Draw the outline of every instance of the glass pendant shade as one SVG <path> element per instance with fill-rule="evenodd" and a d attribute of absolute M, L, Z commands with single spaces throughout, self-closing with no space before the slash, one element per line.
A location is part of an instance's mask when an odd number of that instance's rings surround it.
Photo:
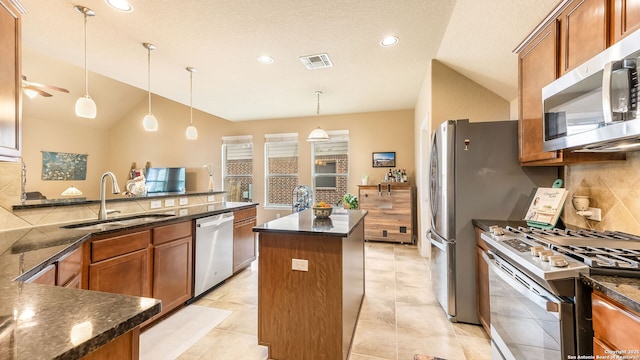
<path fill-rule="evenodd" d="M 87 94 L 77 99 L 75 106 L 75 112 L 78 117 L 89 118 L 95 118 L 97 114 L 97 109 L 95 101 Z"/>
<path fill-rule="evenodd" d="M 308 142 L 315 142 L 328 141 L 329 137 L 328 133 L 319 127 L 318 127 L 310 133 L 307 139 Z"/>
<path fill-rule="evenodd" d="M 83 195 L 83 192 L 75 187 L 73 186 L 71 186 L 65 190 L 60 194 L 63 196 L 79 196 Z"/>
<path fill-rule="evenodd" d="M 143 126 L 145 130 L 146 131 L 150 131 L 150 132 L 159 130 L 158 129 L 158 122 L 154 115 L 150 112 L 144 117 L 143 122 Z"/>
<path fill-rule="evenodd" d="M 196 140 L 198 136 L 198 132 L 196 127 L 193 125 L 189 125 L 186 130 L 186 138 L 189 140 Z"/>

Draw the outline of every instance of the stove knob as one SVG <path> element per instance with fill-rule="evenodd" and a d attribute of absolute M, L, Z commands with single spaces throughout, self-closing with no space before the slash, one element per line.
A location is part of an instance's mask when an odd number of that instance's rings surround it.
<path fill-rule="evenodd" d="M 551 265 L 551 266 L 558 267 L 565 267 L 569 265 L 569 264 L 566 260 L 562 255 L 553 255 L 549 257 L 549 261 Z"/>
<path fill-rule="evenodd" d="M 545 247 L 543 246 L 532 246 L 530 250 L 532 255 L 535 256 L 539 256 L 541 251 L 544 251 Z"/>
<path fill-rule="evenodd" d="M 546 262 L 549 261 L 550 256 L 553 256 L 554 254 L 555 253 L 551 250 L 544 250 L 540 252 L 539 255 L 541 258 L 541 260 Z"/>

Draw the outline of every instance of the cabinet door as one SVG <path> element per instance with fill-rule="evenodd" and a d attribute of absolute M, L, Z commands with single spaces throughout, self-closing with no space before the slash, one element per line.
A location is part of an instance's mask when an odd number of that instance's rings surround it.
<path fill-rule="evenodd" d="M 153 297 L 162 300 L 162 312 L 157 317 L 181 305 L 192 296 L 192 238 L 189 236 L 153 247 Z"/>
<path fill-rule="evenodd" d="M 21 39 L 20 35 L 21 20 L 19 12 L 5 0 L 0 0 L 0 80 L 0 102 L 3 106 L 0 106 L 0 160 L 14 160 L 21 156 L 21 83 L 21 53 L 20 49 Z"/>
<path fill-rule="evenodd" d="M 556 29 L 555 23 L 550 23 L 520 54 L 519 60 L 520 80 L 520 102 L 521 114 L 519 122 L 519 159 L 521 163 L 535 161 L 556 159 L 558 155 L 557 151 L 549 152 L 543 152 L 542 147 L 543 140 L 542 97 L 541 91 L 543 87 L 556 79 L 557 72 Z"/>
<path fill-rule="evenodd" d="M 79 286 L 81 281 L 82 265 L 82 248 L 79 248 L 66 255 L 58 261 L 57 284 L 64 287 L 72 287 Z M 70 281 L 74 283 L 69 286 Z"/>
<path fill-rule="evenodd" d="M 100 291 L 134 296 L 151 297 L 149 258 L 149 250 L 143 249 L 134 252 L 100 261 L 89 265 L 89 289 Z"/>
<path fill-rule="evenodd" d="M 256 224 L 256 218 L 249 218 L 234 223 L 234 229 L 233 268 L 234 274 L 250 265 L 256 258 L 256 244 L 255 233 L 251 230 Z"/>
<path fill-rule="evenodd" d="M 558 18 L 560 29 L 560 55 L 561 74 L 564 74 L 604 50 L 607 46 L 608 23 L 606 14 L 607 14 L 606 0 L 576 0 L 566 9 L 562 13 Z"/>
<path fill-rule="evenodd" d="M 640 28 L 640 0 L 613 0 L 613 11 L 611 33 L 612 38 L 611 41 L 612 44 L 622 39 L 622 38 Z"/>
<path fill-rule="evenodd" d="M 37 284 L 48 285 L 56 285 L 56 264 L 51 264 L 27 280 L 29 282 Z"/>

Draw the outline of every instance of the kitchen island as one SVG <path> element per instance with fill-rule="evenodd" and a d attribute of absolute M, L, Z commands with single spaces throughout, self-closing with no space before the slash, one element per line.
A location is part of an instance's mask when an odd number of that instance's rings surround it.
<path fill-rule="evenodd" d="M 347 359 L 364 294 L 364 221 L 367 211 L 335 209 L 328 219 L 314 218 L 313 210 L 309 209 L 253 227 L 253 231 L 259 233 L 258 293 L 258 342 L 269 347 L 269 358 L 281 360 L 290 359 Z"/>

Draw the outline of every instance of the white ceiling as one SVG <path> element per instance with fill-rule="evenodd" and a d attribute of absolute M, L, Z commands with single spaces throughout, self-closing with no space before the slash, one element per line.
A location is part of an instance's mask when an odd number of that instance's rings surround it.
<path fill-rule="evenodd" d="M 29 80 L 68 88 L 72 94 L 55 93 L 53 98 L 24 99 L 25 114 L 73 119 L 73 103 L 83 92 L 83 15 L 73 9 L 76 4 L 92 8 L 97 15 L 88 19 L 88 42 L 89 92 L 98 105 L 97 126 L 106 126 L 119 118 L 134 105 L 146 100 L 147 78 L 147 51 L 141 44 L 147 41 L 158 46 L 151 54 L 151 89 L 152 93 L 189 105 L 189 73 L 184 69 L 189 65 L 198 69 L 193 78 L 193 104 L 196 109 L 233 121 L 310 116 L 316 113 L 316 90 L 322 90 L 321 115 L 405 109 L 414 109 L 430 58 L 435 58 L 510 101 L 517 97 L 517 56 L 511 52 L 555 6 L 558 0 L 334 0 L 314 1 L 292 0 L 130 0 L 135 10 L 127 14 L 110 8 L 102 0 L 20 0 L 28 11 L 23 17 L 23 73 Z M 299 60 L 300 56 L 327 52 L 335 64 L 332 68 L 307 70 Z M 384 48 L 377 44 L 385 35 L 396 35 L 401 39 L 396 47 Z M 276 60 L 271 66 L 258 63 L 255 58 L 266 53 Z"/>

